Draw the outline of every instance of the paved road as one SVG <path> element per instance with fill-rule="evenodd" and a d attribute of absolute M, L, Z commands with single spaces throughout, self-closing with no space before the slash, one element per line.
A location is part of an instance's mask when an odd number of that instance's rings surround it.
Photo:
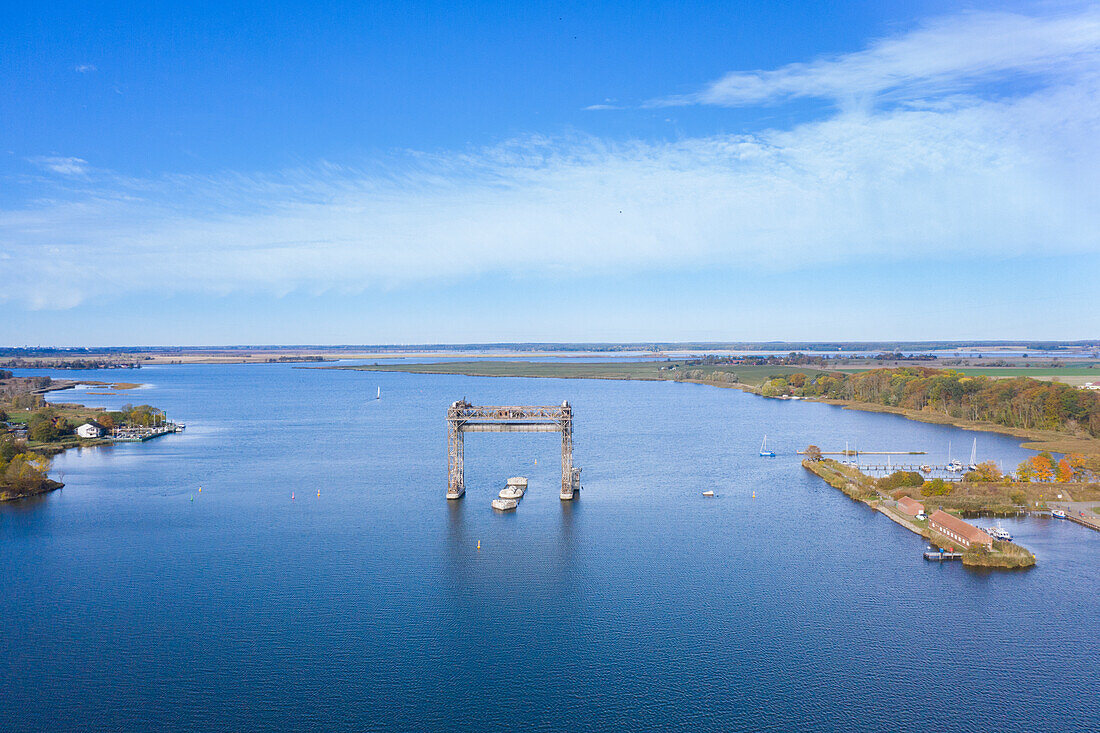
<path fill-rule="evenodd" d="M 1092 528 L 1100 531 L 1100 515 L 1091 510 L 1096 507 L 1100 507 L 1100 501 L 1076 502 L 1056 502 L 1047 502 L 1048 506 L 1053 509 L 1058 508 L 1064 509 L 1068 515 L 1072 515 L 1076 520 L 1087 524 Z"/>

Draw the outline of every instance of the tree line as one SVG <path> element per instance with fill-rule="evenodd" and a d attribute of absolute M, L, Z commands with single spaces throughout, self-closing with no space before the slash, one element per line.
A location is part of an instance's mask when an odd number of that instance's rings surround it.
<path fill-rule="evenodd" d="M 793 394 L 872 403 L 908 409 L 930 411 L 961 419 L 986 422 L 1013 428 L 1049 430 L 1076 435 L 1100 436 L 1100 392 L 1079 389 L 1056 382 L 1044 382 L 1029 378 L 995 379 L 985 376 L 968 376 L 953 369 L 941 370 L 924 367 L 897 367 L 850 374 L 830 372 L 811 377 L 801 373 L 770 378 L 762 387 L 763 394 L 770 396 Z"/>

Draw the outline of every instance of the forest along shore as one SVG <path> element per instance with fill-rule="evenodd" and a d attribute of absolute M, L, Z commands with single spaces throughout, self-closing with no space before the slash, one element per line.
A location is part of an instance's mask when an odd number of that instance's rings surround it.
<path fill-rule="evenodd" d="M 909 514 L 896 501 L 904 496 L 920 501 L 937 504 L 940 508 L 953 514 L 963 514 L 956 505 L 961 504 L 974 513 L 988 511 L 983 504 L 992 496 L 986 492 L 970 495 L 964 482 L 952 482 L 948 495 L 942 494 L 942 480 L 926 482 L 917 474 L 912 474 L 920 481 L 906 481 L 907 477 L 898 478 L 902 472 L 877 480 L 835 460 L 806 458 L 801 465 L 854 500 L 861 502 L 882 513 L 899 525 L 921 536 L 943 550 L 961 551 L 963 564 L 969 566 L 1013 569 L 1033 566 L 1036 562 L 1035 556 L 1021 545 L 1008 541 L 994 540 L 991 549 L 979 544 L 966 549 L 957 541 L 933 530 L 928 519 Z M 927 500 L 922 490 L 929 492 Z M 898 487 L 903 482 L 911 484 Z M 990 508 L 1000 508 L 997 503 Z M 955 493 L 955 501 L 950 500 Z"/>
<path fill-rule="evenodd" d="M 148 405 L 125 406 L 120 410 L 112 411 L 70 403 L 46 403 L 43 397 L 45 393 L 87 384 L 109 390 L 125 390 L 142 386 L 135 383 L 115 383 L 68 380 L 54 380 L 46 376 L 16 377 L 9 371 L 0 369 L 0 501 L 16 500 L 45 493 L 61 488 L 64 484 L 48 478 L 51 456 L 71 448 L 113 444 L 114 439 L 106 437 L 113 428 L 128 426 L 145 426 L 164 421 L 163 411 Z"/>

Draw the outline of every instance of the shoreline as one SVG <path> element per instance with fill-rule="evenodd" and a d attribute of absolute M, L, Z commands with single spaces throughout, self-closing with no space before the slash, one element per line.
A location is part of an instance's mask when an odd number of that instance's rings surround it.
<path fill-rule="evenodd" d="M 322 366 L 304 368 L 486 377 L 569 379 L 594 379 L 632 381 L 666 381 L 736 389 L 771 399 L 782 399 L 761 394 L 760 386 L 746 381 L 732 382 L 694 378 L 681 379 L 670 373 L 666 376 L 655 370 L 660 366 L 667 366 L 666 362 L 626 362 L 595 364 L 589 363 L 576 365 L 533 362 L 443 362 L 433 363 Z M 987 422 L 973 421 L 936 412 L 929 412 L 858 401 L 807 396 L 799 399 L 854 410 L 894 414 L 915 421 L 949 426 L 976 432 L 995 433 L 1021 439 L 1021 448 L 1064 454 L 1073 453 L 1100 455 L 1100 438 L 1085 437 L 1045 430 L 1017 428 Z M 772 373 L 822 371 L 812 367 L 777 366 L 773 367 L 751 367 L 754 371 Z M 626 373 L 627 369 L 645 363 L 653 368 L 653 374 Z M 581 369 L 568 370 L 570 366 L 583 367 L 592 371 L 601 366 L 607 368 L 603 373 L 579 373 Z M 523 366 L 508 373 L 507 366 L 516 364 Z M 490 364 L 492 368 L 476 367 L 475 364 Z M 743 367 L 735 371 L 744 373 L 750 370 Z M 620 370 L 618 374 L 612 373 L 616 367 Z M 524 371 L 542 373 L 520 373 Z"/>
<path fill-rule="evenodd" d="M 831 460 L 812 461 L 802 460 L 803 467 L 852 499 L 882 514 L 895 523 L 920 536 L 931 544 L 942 549 L 952 548 L 957 543 L 930 530 L 927 526 L 894 511 L 887 503 L 893 499 L 882 495 L 874 485 L 874 479 L 852 468 Z M 962 553 L 962 564 L 967 567 L 985 567 L 1001 569 L 1022 569 L 1036 565 L 1035 555 L 1021 545 L 1009 542 L 994 541 L 994 551 L 990 552 L 968 549 Z"/>

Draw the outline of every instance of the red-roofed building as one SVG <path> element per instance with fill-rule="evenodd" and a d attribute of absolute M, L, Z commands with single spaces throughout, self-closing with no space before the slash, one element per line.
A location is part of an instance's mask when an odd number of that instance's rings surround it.
<path fill-rule="evenodd" d="M 924 505 L 908 496 L 902 496 L 897 501 L 898 508 L 904 513 L 912 517 L 922 516 L 925 511 Z"/>
<path fill-rule="evenodd" d="M 938 509 L 929 518 L 929 528 L 967 548 L 976 545 L 984 545 L 991 548 L 993 541 L 988 534 L 961 519 Z"/>

